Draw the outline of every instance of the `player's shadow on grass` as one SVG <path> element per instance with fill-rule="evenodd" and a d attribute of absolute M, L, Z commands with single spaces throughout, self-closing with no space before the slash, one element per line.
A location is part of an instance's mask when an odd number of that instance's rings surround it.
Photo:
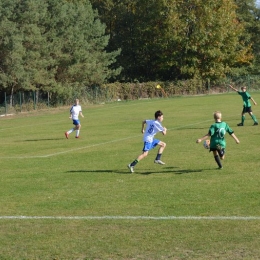
<path fill-rule="evenodd" d="M 68 173 L 107 173 L 126 174 L 138 174 L 142 175 L 159 174 L 172 173 L 177 174 L 181 174 L 200 173 L 204 171 L 204 170 L 185 169 L 183 170 L 179 169 L 175 169 L 179 167 L 166 167 L 163 169 L 155 171 L 151 171 L 147 170 L 147 171 L 140 169 L 140 171 L 136 170 L 134 173 L 130 173 L 129 170 L 121 169 L 123 170 L 86 170 L 72 170 L 65 172 Z"/>
<path fill-rule="evenodd" d="M 180 170 L 172 171 L 176 174 L 180 174 L 178 175 L 183 174 L 198 173 L 204 172 L 202 171 L 204 170 L 200 170 L 188 169 L 183 169 L 185 170 Z"/>
<path fill-rule="evenodd" d="M 156 174 L 160 173 L 161 174 L 167 173 L 182 174 L 199 173 L 203 171 L 204 170 L 198 170 L 188 169 L 180 170 L 182 169 L 178 169 L 174 170 L 169 168 L 178 168 L 176 167 L 166 167 L 170 169 L 166 170 L 160 171 L 154 171 L 140 172 L 139 174 L 145 175 Z"/>
<path fill-rule="evenodd" d="M 41 139 L 30 139 L 24 140 L 22 141 L 30 142 L 45 141 L 51 141 L 60 140 L 64 140 L 64 138 L 45 138 Z"/>
<path fill-rule="evenodd" d="M 126 169 L 121 169 L 123 170 L 75 170 L 67 171 L 67 173 L 108 173 L 125 174 L 137 174 L 146 175 L 158 173 L 169 173 L 173 172 L 171 170 L 163 171 L 164 172 L 156 171 L 152 171 L 142 172 L 142 170 L 138 171 L 133 172 L 135 173 L 130 173 L 130 171 Z"/>
<path fill-rule="evenodd" d="M 125 174 L 130 172 L 125 172 L 125 170 L 120 170 L 122 171 L 116 170 L 70 170 L 72 171 L 67 171 L 67 173 L 112 173 Z"/>
<path fill-rule="evenodd" d="M 177 168 L 179 167 L 162 167 L 164 168 L 160 168 L 157 170 L 152 171 L 143 169 L 138 170 L 138 168 L 135 173 L 138 174 L 144 175 L 157 174 L 171 173 L 174 171 L 171 169 Z"/>

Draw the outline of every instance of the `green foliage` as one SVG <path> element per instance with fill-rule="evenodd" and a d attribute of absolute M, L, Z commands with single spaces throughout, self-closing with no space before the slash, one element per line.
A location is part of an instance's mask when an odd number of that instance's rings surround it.
<path fill-rule="evenodd" d="M 235 71 L 237 75 L 246 74 L 259 74 L 260 58 L 260 19 L 259 21 L 260 15 L 260 9 L 255 7 L 255 0 L 247 0 L 243 1 L 237 0 L 235 2 L 237 6 L 237 11 L 238 19 L 244 24 L 245 28 L 243 33 L 240 38 L 241 41 L 246 43 L 252 46 L 252 50 L 254 57 L 251 66 L 246 67 L 246 68 L 238 66 Z"/>
<path fill-rule="evenodd" d="M 150 98 L 148 99 L 154 98 L 169 97 L 185 95 L 201 94 L 209 92 L 205 83 L 201 79 L 197 79 L 193 78 L 195 79 L 186 80 L 159 82 L 132 83 L 117 83 L 119 82 L 107 84 L 100 86 L 103 88 L 108 88 L 114 93 L 113 98 L 115 100 L 119 99 L 122 100 L 132 100 Z M 161 85 L 161 88 L 157 89 L 156 86 Z"/>
<path fill-rule="evenodd" d="M 72 104 L 75 98 L 80 98 L 82 104 L 102 104 L 117 101 L 159 98 L 166 97 L 172 97 L 190 95 L 196 95 L 218 93 L 224 93 L 230 91 L 228 84 L 236 85 L 238 89 L 245 84 L 250 91 L 260 91 L 260 81 L 258 76 L 252 76 L 236 77 L 232 76 L 222 80 L 214 81 L 204 81 L 199 78 L 195 78 L 186 80 L 182 80 L 159 82 L 148 82 L 142 83 L 138 82 L 132 83 L 123 83 L 117 82 L 91 86 L 84 88 L 74 88 L 68 85 L 65 92 L 60 86 L 58 93 L 48 93 L 48 96 L 44 91 L 22 92 L 7 96 L 5 101 L 0 106 L 0 115 L 8 114 L 17 112 L 37 110 L 54 107 L 58 107 Z M 160 88 L 156 88 L 157 84 L 161 86 Z"/>
<path fill-rule="evenodd" d="M 236 8 L 232 1 L 209 1 L 202 5 L 201 1 L 197 0 L 191 1 L 181 1 L 178 5 L 178 9 L 182 16 L 180 17 L 183 26 L 181 32 L 181 40 L 177 46 L 181 46 L 180 52 L 185 54 L 179 57 L 180 61 L 182 73 L 190 77 L 198 76 L 203 78 L 216 79 L 223 77 L 232 70 L 233 67 L 238 63 L 243 65 L 249 63 L 252 58 L 250 54 L 250 48 L 246 45 L 244 46 L 242 42 L 239 42 L 239 38 L 243 32 L 243 24 L 238 21 L 235 10 Z"/>
<path fill-rule="evenodd" d="M 245 33 L 245 25 L 244 21 L 238 19 L 235 2 L 231 0 L 219 1 L 183 0 L 179 1 L 173 0 L 169 1 L 161 0 L 145 2 L 146 1 L 101 1 L 91 0 L 93 6 L 99 10 L 100 17 L 107 25 L 107 32 L 111 34 L 109 45 L 112 49 L 118 47 L 122 48 L 122 54 L 117 61 L 124 69 L 119 80 L 130 81 L 138 80 L 139 82 L 154 80 L 173 80 L 179 78 L 183 79 L 199 77 L 203 79 L 209 79 L 213 80 L 222 78 L 231 73 L 238 68 L 242 69 L 250 66 L 253 59 L 252 50 L 252 42 L 243 40 Z M 246 12 L 250 9 L 247 7 Z"/>
<path fill-rule="evenodd" d="M 33 0 L 15 1 L 5 0 L 0 3 L 1 8 L 0 11 L 1 18 L 0 29 L 0 45 L 1 49 L 0 54 L 1 59 L 0 64 L 0 87 L 5 88 L 10 92 L 14 92 L 20 89 L 27 90 L 40 89 L 54 93 L 59 95 L 67 91 L 69 84 L 74 88 L 84 87 L 86 85 L 101 84 L 114 77 L 120 72 L 120 68 L 112 67 L 120 50 L 110 52 L 106 51 L 109 38 L 105 33 L 105 25 L 101 23 L 88 0 L 77 2 L 72 2 L 53 0 Z M 63 90 L 59 90 L 62 86 Z"/>
<path fill-rule="evenodd" d="M 118 81 L 126 83 L 131 82 L 172 81 L 181 80 L 180 89 L 185 80 L 189 79 L 216 82 L 220 80 L 225 80 L 226 76 L 236 76 L 252 74 L 259 74 L 260 54 L 259 56 L 260 36 L 259 10 L 255 6 L 254 0 L 222 0 L 218 1 L 186 0 L 153 0 L 149 1 L 127 0 L 120 1 L 116 0 L 22 0 L 2 0 L 0 4 L 0 89 L 12 94 L 22 90 L 41 90 L 51 93 L 52 101 L 62 100 L 66 103 L 73 99 L 75 93 L 79 94 L 89 90 L 91 95 L 92 91 L 103 84 Z M 128 98 L 138 93 L 128 94 L 136 90 L 126 84 L 124 88 L 120 90 L 120 96 Z M 188 89 L 193 93 L 200 91 L 200 85 L 197 90 L 191 90 L 192 86 Z M 183 93 L 187 92 L 187 85 L 183 86 Z"/>

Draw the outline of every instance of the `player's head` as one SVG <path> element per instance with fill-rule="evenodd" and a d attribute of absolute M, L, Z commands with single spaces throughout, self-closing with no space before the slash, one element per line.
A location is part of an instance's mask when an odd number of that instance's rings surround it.
<path fill-rule="evenodd" d="M 79 99 L 75 99 L 75 104 L 78 105 L 79 103 Z"/>
<path fill-rule="evenodd" d="M 159 110 L 155 112 L 155 116 L 154 114 L 156 120 L 162 121 L 163 119 L 163 112 Z"/>
<path fill-rule="evenodd" d="M 246 92 L 247 89 L 246 86 L 242 86 L 241 89 L 243 92 Z"/>
<path fill-rule="evenodd" d="M 218 121 L 216 120 L 220 121 L 222 119 L 222 115 L 220 111 L 215 111 L 213 115 L 215 120 Z"/>

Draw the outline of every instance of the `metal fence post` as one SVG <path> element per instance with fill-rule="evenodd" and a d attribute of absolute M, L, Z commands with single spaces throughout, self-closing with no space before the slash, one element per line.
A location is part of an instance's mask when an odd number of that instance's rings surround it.
<path fill-rule="evenodd" d="M 34 103 L 34 111 L 36 108 L 36 91 L 33 91 L 33 95 Z"/>
<path fill-rule="evenodd" d="M 22 112 L 22 105 L 21 92 L 19 90 L 19 96 L 20 108 L 20 112 Z"/>
<path fill-rule="evenodd" d="M 4 97 L 5 95 L 5 114 L 7 114 L 7 102 L 6 91 Z"/>

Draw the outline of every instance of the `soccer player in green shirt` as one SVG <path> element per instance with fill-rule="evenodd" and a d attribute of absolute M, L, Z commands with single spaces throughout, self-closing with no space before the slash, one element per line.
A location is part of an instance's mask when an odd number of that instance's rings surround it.
<path fill-rule="evenodd" d="M 200 143 L 201 141 L 206 140 L 209 136 L 210 138 L 210 152 L 213 151 L 213 154 L 214 158 L 218 165 L 219 169 L 223 168 L 222 164 L 220 160 L 221 159 L 223 160 L 225 156 L 225 151 L 226 145 L 225 134 L 228 133 L 233 137 L 237 144 L 241 143 L 240 142 L 239 140 L 234 133 L 234 132 L 229 126 L 226 122 L 222 122 L 222 115 L 220 111 L 216 111 L 213 115 L 214 117 L 215 123 L 210 126 L 208 133 L 201 138 L 197 139 L 196 143 Z"/>
<path fill-rule="evenodd" d="M 252 118 L 254 122 L 253 126 L 254 125 L 258 125 L 258 122 L 255 116 L 256 115 L 253 115 L 250 101 L 251 99 L 255 106 L 256 105 L 258 104 L 255 101 L 247 91 L 247 88 L 245 86 L 241 87 L 241 91 L 239 91 L 231 85 L 229 85 L 229 87 L 238 93 L 242 97 L 243 101 L 243 108 L 241 118 L 241 123 L 237 124 L 237 126 L 243 126 L 244 124 L 245 118 L 245 114 L 248 113 Z"/>

